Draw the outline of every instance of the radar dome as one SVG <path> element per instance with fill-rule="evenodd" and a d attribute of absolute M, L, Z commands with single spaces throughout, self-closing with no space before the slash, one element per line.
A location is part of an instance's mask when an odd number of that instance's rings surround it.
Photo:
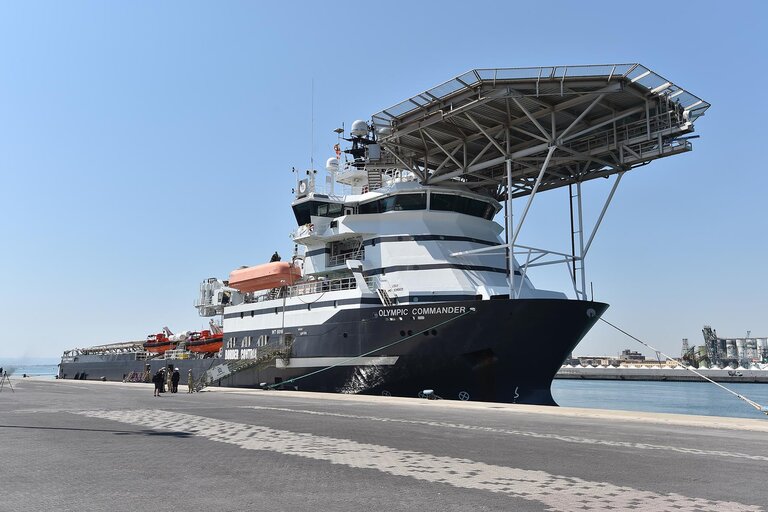
<path fill-rule="evenodd" d="M 325 167 L 328 172 L 337 172 L 339 168 L 339 161 L 336 157 L 332 157 L 327 159 Z"/>
<path fill-rule="evenodd" d="M 388 136 L 392 134 L 392 128 L 387 126 L 383 126 L 379 128 L 378 127 L 377 134 L 383 137 Z"/>
<path fill-rule="evenodd" d="M 368 126 L 366 122 L 362 120 L 357 120 L 352 123 L 350 132 L 352 136 L 359 137 L 365 137 L 368 133 Z"/>

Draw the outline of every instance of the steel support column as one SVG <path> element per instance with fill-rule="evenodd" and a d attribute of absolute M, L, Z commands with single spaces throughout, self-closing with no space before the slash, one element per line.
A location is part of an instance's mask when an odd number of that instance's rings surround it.
<path fill-rule="evenodd" d="M 511 160 L 506 160 L 506 171 L 507 193 L 505 209 L 506 207 L 506 226 L 505 226 L 507 242 L 507 265 L 509 289 L 509 297 L 513 298 L 514 259 L 513 242 L 509 241 L 511 240 L 510 236 L 513 223 L 512 206 L 511 180 L 512 178 L 512 164 Z"/>
<path fill-rule="evenodd" d="M 537 192 L 548 166 L 553 152 L 557 149 L 554 145 L 549 147 L 547 155 L 540 171 L 534 186 L 530 194 L 527 202 L 518 224 L 517 228 L 512 234 L 510 241 L 510 246 L 513 247 L 527 215 L 533 200 Z"/>
<path fill-rule="evenodd" d="M 576 183 L 578 198 L 577 205 L 579 233 L 579 237 L 580 253 L 579 257 L 581 261 L 580 272 L 581 270 L 581 294 L 583 300 L 587 300 L 586 289 L 585 264 L 584 239 L 583 212 L 582 203 L 581 180 Z"/>

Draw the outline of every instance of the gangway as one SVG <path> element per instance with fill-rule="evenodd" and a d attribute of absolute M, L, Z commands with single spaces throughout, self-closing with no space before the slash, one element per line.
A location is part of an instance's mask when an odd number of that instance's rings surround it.
<path fill-rule="evenodd" d="M 381 150 L 379 159 L 366 166 L 388 172 L 395 170 L 409 171 L 424 185 L 460 186 L 505 202 L 507 244 L 451 254 L 455 257 L 504 250 L 509 260 L 510 253 L 525 260 L 524 274 L 531 267 L 563 263 L 569 266 L 576 298 L 587 299 L 584 259 L 624 173 L 655 160 L 691 151 L 695 123 L 711 105 L 639 63 L 606 65 L 489 69 L 474 69 L 373 115 L 371 123 Z M 537 193 L 566 186 L 570 188 L 571 232 L 570 253 L 518 245 L 518 237 Z M 612 187 L 592 229 L 587 231 L 583 222 L 582 184 L 592 179 L 614 177 Z M 512 199 L 528 197 L 517 219 L 513 216 Z M 518 294 L 509 276 L 510 296 Z"/>
<path fill-rule="evenodd" d="M 198 392 L 209 386 L 219 379 L 212 376 L 217 374 L 221 376 L 220 378 L 230 378 L 243 371 L 255 368 L 264 368 L 274 363 L 277 359 L 281 359 L 287 364 L 290 360 L 292 342 L 287 343 L 264 348 L 259 350 L 256 357 L 251 359 L 240 359 L 229 361 L 220 366 L 225 366 L 216 373 L 212 372 L 213 368 L 204 373 L 194 380 L 193 389 Z"/>

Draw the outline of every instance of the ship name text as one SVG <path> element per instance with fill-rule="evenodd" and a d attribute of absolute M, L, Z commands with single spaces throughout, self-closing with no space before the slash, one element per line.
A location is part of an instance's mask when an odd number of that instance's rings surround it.
<path fill-rule="evenodd" d="M 466 312 L 466 306 L 424 306 L 420 307 L 383 309 L 378 310 L 378 316 L 381 317 L 419 316 L 439 314 L 461 314 Z"/>

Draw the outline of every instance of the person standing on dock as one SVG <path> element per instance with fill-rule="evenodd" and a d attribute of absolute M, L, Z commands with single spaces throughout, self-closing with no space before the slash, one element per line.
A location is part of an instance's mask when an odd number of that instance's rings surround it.
<path fill-rule="evenodd" d="M 180 373 L 179 368 L 175 367 L 171 378 L 172 385 L 172 389 L 171 392 L 173 393 L 177 393 L 178 391 L 178 385 L 180 378 Z"/>
<path fill-rule="evenodd" d="M 194 385 L 192 369 L 189 369 L 188 374 L 188 393 L 193 393 L 194 389 Z"/>
<path fill-rule="evenodd" d="M 163 386 L 164 378 L 163 370 L 162 368 L 154 375 L 152 380 L 154 384 L 154 395 L 152 395 L 156 397 L 161 395 Z"/>

